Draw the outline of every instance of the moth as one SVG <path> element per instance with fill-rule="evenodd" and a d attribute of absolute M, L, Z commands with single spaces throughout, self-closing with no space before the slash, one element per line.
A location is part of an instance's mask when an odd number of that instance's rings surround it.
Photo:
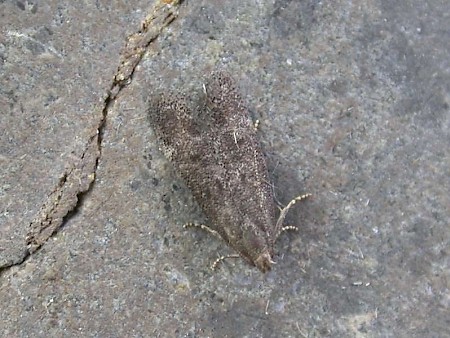
<path fill-rule="evenodd" d="M 225 71 L 213 71 L 203 86 L 202 99 L 195 106 L 185 95 L 164 93 L 150 99 L 147 114 L 164 154 L 173 164 L 178 175 L 182 178 L 207 217 L 208 225 L 199 226 L 221 238 L 245 260 L 263 272 L 269 271 L 274 263 L 273 259 L 275 242 L 281 232 L 294 227 L 283 227 L 283 222 L 289 208 L 298 201 L 311 195 L 306 193 L 294 199 L 280 211 L 276 219 L 276 206 L 265 160 L 249 112 L 242 99 L 231 76 Z M 227 257 L 222 257 L 212 265 L 217 266 L 218 261 Z"/>

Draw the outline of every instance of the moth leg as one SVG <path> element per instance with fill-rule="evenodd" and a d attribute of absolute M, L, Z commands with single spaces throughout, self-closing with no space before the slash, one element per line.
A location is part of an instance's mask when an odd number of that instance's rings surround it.
<path fill-rule="evenodd" d="M 211 270 L 215 271 L 220 263 L 226 259 L 231 258 L 240 258 L 240 255 L 236 254 L 232 254 L 232 255 L 221 256 L 216 259 L 211 266 Z"/>
<path fill-rule="evenodd" d="M 297 202 L 305 199 L 313 195 L 309 193 L 307 193 L 302 195 L 298 196 L 290 201 L 287 206 L 281 209 L 279 217 L 276 224 L 275 229 L 276 239 L 280 234 L 280 233 L 286 230 L 291 230 L 296 229 L 296 227 L 290 226 L 283 227 L 282 225 L 285 218 L 289 209 Z"/>
<path fill-rule="evenodd" d="M 283 226 L 280 230 L 279 232 L 281 233 L 287 231 L 298 231 L 298 228 L 296 226 L 292 226 L 291 225 L 287 226 Z"/>
<path fill-rule="evenodd" d="M 188 223 L 184 225 L 183 226 L 184 229 L 192 227 L 199 228 L 205 231 L 222 240 L 223 240 L 219 233 L 206 225 L 202 224 L 192 223 Z M 218 257 L 211 265 L 211 270 L 216 270 L 218 265 L 224 260 L 230 258 L 238 258 L 241 256 L 237 254 L 229 254 L 231 255 L 222 256 Z"/>
<path fill-rule="evenodd" d="M 205 231 L 222 240 L 222 238 L 218 232 L 212 229 L 206 225 L 202 224 L 192 223 L 187 223 L 183 225 L 183 228 L 187 229 L 192 227 L 199 228 Z"/>
<path fill-rule="evenodd" d="M 259 127 L 260 121 L 259 119 L 256 119 L 253 124 L 253 127 L 255 131 L 258 131 Z"/>

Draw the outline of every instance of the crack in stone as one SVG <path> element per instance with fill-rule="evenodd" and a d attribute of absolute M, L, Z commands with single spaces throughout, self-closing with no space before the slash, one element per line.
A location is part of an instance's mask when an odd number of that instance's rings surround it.
<path fill-rule="evenodd" d="M 178 17 L 178 9 L 183 0 L 158 0 L 141 24 L 140 30 L 127 37 L 126 45 L 121 54 L 121 61 L 102 105 L 101 116 L 96 126 L 92 131 L 86 146 L 79 158 L 63 173 L 56 186 L 50 194 L 36 217 L 29 225 L 30 229 L 26 237 L 27 248 L 22 259 L 0 267 L 0 273 L 11 266 L 20 265 L 32 254 L 38 250 L 50 237 L 54 236 L 67 220 L 70 213 L 79 207 L 81 198 L 92 189 L 102 152 L 102 138 L 109 108 L 122 89 L 130 83 L 135 70 L 151 43 L 156 40 L 163 30 Z"/>

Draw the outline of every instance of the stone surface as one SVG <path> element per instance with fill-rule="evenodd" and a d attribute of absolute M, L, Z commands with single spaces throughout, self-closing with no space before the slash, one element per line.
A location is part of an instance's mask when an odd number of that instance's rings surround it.
<path fill-rule="evenodd" d="M 450 336 L 450 228 L 450 131 L 449 3 L 437 0 L 394 3 L 390 1 L 334 2 L 300 1 L 241 2 L 213 1 L 182 2 L 177 16 L 149 17 L 156 5 L 178 7 L 175 2 L 92 5 L 73 2 L 0 2 L 1 31 L 0 40 L 1 169 L 0 214 L 0 330 L 2 336 L 140 336 L 317 337 L 441 337 Z M 277 242 L 277 265 L 266 275 L 240 261 L 226 261 L 216 273 L 208 268 L 218 255 L 230 253 L 224 244 L 202 232 L 182 229 L 183 223 L 202 220 L 202 214 L 191 195 L 159 151 L 154 134 L 145 117 L 146 98 L 152 93 L 166 89 L 188 91 L 202 86 L 203 75 L 218 66 L 226 68 L 238 80 L 239 88 L 255 117 L 261 120 L 259 135 L 268 159 L 277 198 L 283 204 L 302 192 L 313 192 L 313 199 L 294 207 L 287 220 L 300 228 L 299 233 L 288 233 Z M 25 241 L 31 225 L 70 169 L 79 163 L 100 127 L 99 159 L 89 171 L 95 173 L 95 183 L 76 187 L 73 211 L 62 217 L 62 226 L 31 255 Z M 146 51 L 127 74 L 133 77 L 114 87 L 127 38 L 148 26 L 154 29 L 143 45 Z"/>

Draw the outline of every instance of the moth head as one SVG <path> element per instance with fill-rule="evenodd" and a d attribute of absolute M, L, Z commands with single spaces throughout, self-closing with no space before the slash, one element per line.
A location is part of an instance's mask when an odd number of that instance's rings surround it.
<path fill-rule="evenodd" d="M 270 271 L 272 266 L 275 262 L 272 260 L 273 250 L 273 246 L 268 233 L 264 233 L 261 229 L 253 224 L 249 225 L 247 223 L 246 231 L 239 233 L 238 240 L 234 241 L 229 241 L 230 244 L 247 262 L 256 267 L 263 273 Z"/>
<path fill-rule="evenodd" d="M 264 273 L 270 271 L 271 269 L 272 264 L 274 264 L 276 263 L 272 260 L 270 252 L 267 250 L 266 249 L 254 262 L 255 266 L 261 271 Z"/>

